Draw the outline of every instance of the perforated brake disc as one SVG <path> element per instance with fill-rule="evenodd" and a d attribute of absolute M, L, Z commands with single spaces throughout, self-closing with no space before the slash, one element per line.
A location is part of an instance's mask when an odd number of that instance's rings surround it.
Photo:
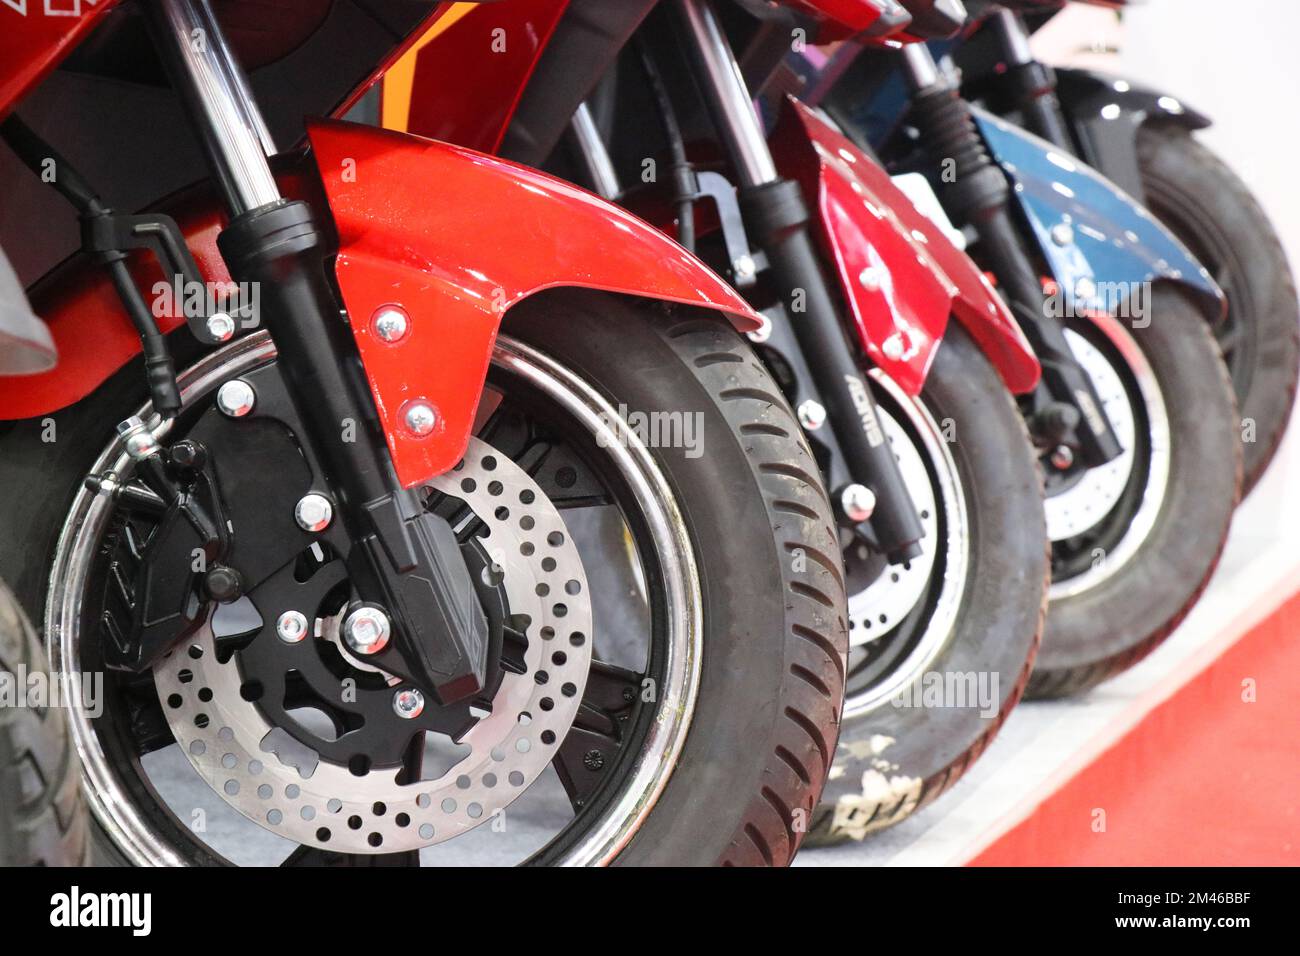
<path fill-rule="evenodd" d="M 1072 352 L 1095 387 L 1105 413 L 1123 450 L 1114 460 L 1088 470 L 1069 486 L 1056 492 L 1049 490 L 1045 503 L 1048 536 L 1051 541 L 1063 541 L 1081 534 L 1100 523 L 1118 503 L 1132 475 L 1136 441 L 1136 425 L 1134 411 L 1122 379 L 1105 354 L 1080 334 L 1067 329 L 1065 335 Z"/>
<path fill-rule="evenodd" d="M 470 752 L 437 779 L 398 784 L 399 769 L 372 770 L 363 776 L 286 743 L 286 735 L 267 721 L 258 707 L 242 697 L 238 655 L 219 663 L 210 629 L 190 644 L 177 648 L 153 669 L 157 690 L 173 734 L 199 775 L 234 809 L 265 828 L 294 842 L 344 853 L 387 853 L 413 850 L 448 840 L 488 820 L 522 794 L 547 767 L 571 726 L 581 701 L 591 660 L 592 610 L 583 563 L 560 514 L 527 472 L 483 441 L 472 439 L 464 460 L 455 470 L 430 482 L 430 488 L 464 501 L 488 530 L 482 541 L 493 563 L 485 572 L 499 577 L 513 618 L 527 621 L 523 673 L 504 672 L 489 715 L 482 717 L 460 740 Z M 283 609 L 259 609 L 273 620 Z M 321 620 L 310 632 L 325 634 Z M 276 639 L 265 631 L 257 640 Z"/>
<path fill-rule="evenodd" d="M 870 643 L 887 635 L 911 613 L 929 587 L 938 548 L 938 513 L 933 485 L 921 452 L 905 430 L 887 410 L 880 408 L 878 414 L 882 429 L 894 453 L 903 481 L 911 496 L 923 528 L 921 543 L 923 553 L 905 564 L 889 566 L 868 586 L 849 596 L 848 608 L 851 622 L 850 643 L 855 647 Z M 865 543 L 854 546 L 866 549 Z"/>

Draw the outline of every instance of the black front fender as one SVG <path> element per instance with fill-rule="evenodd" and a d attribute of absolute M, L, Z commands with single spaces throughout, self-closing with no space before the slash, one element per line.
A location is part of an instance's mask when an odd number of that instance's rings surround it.
<path fill-rule="evenodd" d="M 1056 68 L 1057 95 L 1083 159 L 1134 197 L 1144 200 L 1138 160 L 1136 139 L 1138 130 L 1148 122 L 1169 122 L 1194 130 L 1208 127 L 1212 120 L 1176 98 L 1122 78 L 1082 69 Z"/>

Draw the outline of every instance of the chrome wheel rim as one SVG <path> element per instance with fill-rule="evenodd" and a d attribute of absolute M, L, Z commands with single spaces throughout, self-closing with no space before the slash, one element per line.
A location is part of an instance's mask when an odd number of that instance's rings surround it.
<path fill-rule="evenodd" d="M 1049 538 L 1053 544 L 1087 532 L 1116 517 L 1115 510 L 1133 479 L 1139 445 L 1143 446 L 1147 464 L 1140 498 L 1118 542 L 1104 554 L 1095 554 L 1087 569 L 1065 578 L 1054 577 L 1049 594 L 1052 601 L 1078 595 L 1102 585 L 1130 562 L 1150 535 L 1167 495 L 1171 463 L 1171 428 L 1156 374 L 1127 327 L 1111 316 L 1097 315 L 1089 318 L 1109 348 L 1103 349 L 1075 330 L 1065 331 L 1071 348 L 1096 387 L 1104 409 L 1125 450 L 1116 460 L 1087 471 L 1076 483 L 1057 494 L 1047 493 L 1045 505 Z M 1144 428 L 1134 407 L 1134 391 L 1140 402 Z"/>
<path fill-rule="evenodd" d="M 887 401 L 880 404 L 879 417 L 921 517 L 925 535 L 921 543 L 925 553 L 908 568 L 890 567 L 867 587 L 849 597 L 850 650 L 893 637 L 903 622 L 927 600 L 932 603 L 921 634 L 905 657 L 882 678 L 865 688 L 847 695 L 844 718 L 855 718 L 870 713 L 898 695 L 928 670 L 949 642 L 955 630 L 970 563 L 970 525 L 962 482 L 942 429 L 919 398 L 906 395 L 888 376 L 873 368 L 871 378 L 884 391 Z"/>
<path fill-rule="evenodd" d="M 657 689 L 655 710 L 643 743 L 616 793 L 555 862 L 561 865 L 602 865 L 611 862 L 633 837 L 658 800 L 674 770 L 692 720 L 699 688 L 703 646 L 703 622 L 699 577 L 692 544 L 668 481 L 643 443 L 602 396 L 560 364 L 526 344 L 501 335 L 494 350 L 493 363 L 550 398 L 580 426 L 590 432 L 630 490 L 662 578 L 664 618 L 663 685 Z M 51 571 L 45 614 L 46 645 L 53 671 L 66 679 L 79 672 L 84 602 L 96 546 L 102 539 L 113 509 L 108 499 L 83 489 L 77 495 L 60 534 Z M 185 865 L 189 862 L 150 822 L 124 784 L 118 768 L 113 767 L 83 702 L 77 699 L 67 712 L 74 742 L 82 762 L 84 787 L 91 810 L 116 847 L 135 865 Z M 186 406 L 208 394 L 229 377 L 274 358 L 276 350 L 267 333 L 261 331 L 209 355 L 178 377 Z M 91 470 L 99 474 L 118 461 L 123 449 L 116 438 L 102 453 Z M 146 405 L 138 414 L 147 419 L 151 411 Z"/>

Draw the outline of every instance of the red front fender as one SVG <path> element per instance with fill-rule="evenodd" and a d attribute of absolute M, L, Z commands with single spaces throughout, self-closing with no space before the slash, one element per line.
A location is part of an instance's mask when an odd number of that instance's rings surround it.
<path fill-rule="evenodd" d="M 647 223 L 587 192 L 538 172 L 459 147 L 352 124 L 327 121 L 311 124 L 309 132 L 325 196 L 339 234 L 338 281 L 400 480 L 408 487 L 448 470 L 458 461 L 467 444 L 499 325 L 506 310 L 528 296 L 551 287 L 576 286 L 721 310 L 741 332 L 761 327 L 761 320 L 733 290 L 696 259 Z M 34 376 L 0 378 L 0 419 L 24 419 L 46 414 L 81 400 L 140 351 L 140 344 L 105 274 L 82 260 L 59 267 L 33 294 L 36 310 L 49 324 L 61 359 L 55 370 Z M 168 210 L 176 217 L 207 281 L 220 282 L 229 278 L 214 245 L 221 218 L 212 196 L 205 194 Z M 420 439 L 400 429 L 402 406 L 417 397 L 433 405 L 439 416 L 433 433 Z M 391 344 L 374 336 L 370 321 L 377 308 L 397 304 L 410 315 L 409 332 Z M 281 177 L 284 194 L 320 201 L 319 190 L 310 175 Z M 137 255 L 132 268 L 147 302 L 161 275 L 153 263 Z M 181 324 L 180 318 L 160 318 L 164 332 Z"/>
<path fill-rule="evenodd" d="M 761 320 L 738 294 L 680 246 L 629 213 L 581 189 L 534 170 L 456 146 L 352 124 L 328 121 L 310 124 L 309 135 L 339 235 L 338 281 L 401 482 L 408 487 L 453 467 L 466 447 L 502 313 L 525 297 L 552 286 L 577 286 L 712 308 L 728 313 L 741 331 L 760 327 Z M 394 344 L 374 336 L 369 318 L 381 307 L 397 304 L 412 316 L 410 333 Z M 431 436 L 416 438 L 401 428 L 401 407 L 417 398 L 433 404 L 440 422 Z"/>
<path fill-rule="evenodd" d="M 1041 371 L 1035 355 L 1006 306 L 974 264 L 894 185 L 886 171 L 806 106 L 790 99 L 771 142 L 781 175 L 800 181 L 807 197 L 816 199 L 820 238 L 833 262 L 868 357 L 911 395 L 920 392 L 951 312 L 955 314 L 990 359 L 1011 391 L 1022 394 L 1035 388 Z"/>

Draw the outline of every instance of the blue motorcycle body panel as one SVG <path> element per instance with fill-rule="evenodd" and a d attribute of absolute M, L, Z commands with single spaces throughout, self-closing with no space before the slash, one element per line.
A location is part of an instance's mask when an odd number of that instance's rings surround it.
<path fill-rule="evenodd" d="M 1115 311 L 1158 282 L 1168 281 L 1184 286 L 1211 319 L 1217 322 L 1225 314 L 1226 300 L 1211 276 L 1183 244 L 1140 203 L 1075 157 L 1066 155 L 1047 142 L 987 112 L 976 109 L 976 123 L 992 154 L 1011 181 L 1014 195 L 1072 315 L 1087 310 Z"/>

